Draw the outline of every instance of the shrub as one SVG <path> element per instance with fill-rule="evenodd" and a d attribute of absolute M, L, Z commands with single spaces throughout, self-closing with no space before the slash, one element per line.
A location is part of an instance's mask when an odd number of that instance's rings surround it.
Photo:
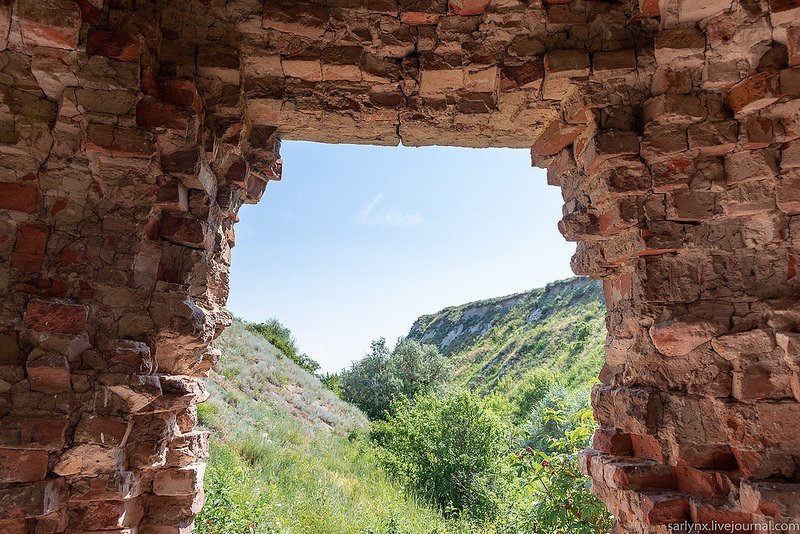
<path fill-rule="evenodd" d="M 341 374 L 341 395 L 343 399 L 356 405 L 369 417 L 374 420 L 383 418 L 390 409 L 392 402 L 402 398 L 411 398 L 418 394 L 435 390 L 448 381 L 451 373 L 450 362 L 433 345 L 422 345 L 415 341 L 402 340 L 390 351 L 384 338 L 372 342 L 370 353 Z"/>
<path fill-rule="evenodd" d="M 465 515 L 478 520 L 489 520 L 497 515 L 512 475 L 508 460 L 509 449 L 506 439 L 506 427 L 481 398 L 467 391 L 457 391 L 445 397 L 438 397 L 432 394 L 419 396 L 414 400 L 403 399 L 394 405 L 394 415 L 389 415 L 386 420 L 373 423 L 371 436 L 383 452 L 381 460 L 387 470 L 422 498 L 436 505 L 447 514 Z"/>

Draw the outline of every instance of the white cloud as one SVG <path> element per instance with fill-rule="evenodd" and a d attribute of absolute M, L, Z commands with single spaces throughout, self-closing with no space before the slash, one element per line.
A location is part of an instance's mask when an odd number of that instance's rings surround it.
<path fill-rule="evenodd" d="M 383 209 L 378 205 L 383 202 L 384 198 L 383 193 L 378 193 L 375 197 L 362 208 L 358 213 L 358 222 L 363 225 L 402 226 L 413 226 L 425 224 L 425 218 L 421 213 L 400 211 L 391 208 Z"/>

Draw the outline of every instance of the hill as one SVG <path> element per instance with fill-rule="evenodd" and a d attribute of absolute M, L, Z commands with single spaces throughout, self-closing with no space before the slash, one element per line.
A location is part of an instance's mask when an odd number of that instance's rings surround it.
<path fill-rule="evenodd" d="M 211 452 L 204 485 L 206 504 L 197 519 L 195 532 L 215 534 L 373 532 L 449 532 L 453 530 L 437 511 L 419 504 L 386 475 L 374 457 L 376 451 L 365 442 L 367 419 L 357 408 L 341 400 L 315 377 L 286 357 L 264 338 L 246 329 L 244 323 L 236 319 L 215 343 L 222 353 L 219 365 L 212 371 L 209 382 L 210 399 L 198 406 L 199 423 L 212 431 Z M 396 523 L 400 519 L 415 529 L 398 529 Z"/>
<path fill-rule="evenodd" d="M 575 387 L 594 379 L 602 366 L 605 334 L 604 319 L 605 307 L 601 283 L 587 278 L 575 277 L 527 292 L 446 308 L 436 313 L 419 317 L 406 337 L 424 343 L 434 344 L 452 360 L 458 382 L 478 391 L 506 390 L 521 380 L 534 368 L 548 368 L 560 375 L 566 386 Z"/>

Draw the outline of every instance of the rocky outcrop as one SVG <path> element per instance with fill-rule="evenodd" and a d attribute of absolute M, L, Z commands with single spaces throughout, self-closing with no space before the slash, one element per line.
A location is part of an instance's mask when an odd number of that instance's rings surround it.
<path fill-rule="evenodd" d="M 219 354 L 210 344 L 230 319 L 223 310 L 238 207 L 256 200 L 280 173 L 279 138 L 342 142 L 532 147 L 533 159 L 564 192 L 563 235 L 579 242 L 573 270 L 603 279 L 609 311 L 608 360 L 593 400 L 599 423 L 597 451 L 586 454 L 584 466 L 625 532 L 664 532 L 670 520 L 746 522 L 763 519 L 785 520 L 797 516 L 795 421 L 798 417 L 798 257 L 800 169 L 800 7 L 795 0 L 623 0 L 619 2 L 488 0 L 176 0 L 0 0 L 0 481 L 0 529 L 4 532 L 189 532 L 201 500 L 203 447 L 185 448 L 205 439 L 194 430 L 194 402 L 203 399 L 202 378 Z"/>

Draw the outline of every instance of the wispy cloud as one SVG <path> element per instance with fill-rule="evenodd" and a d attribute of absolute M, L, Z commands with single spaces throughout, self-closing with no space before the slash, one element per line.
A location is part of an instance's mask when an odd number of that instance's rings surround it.
<path fill-rule="evenodd" d="M 359 224 L 366 225 L 401 226 L 413 226 L 425 224 L 425 218 L 421 213 L 400 211 L 390 208 L 383 208 L 379 205 L 383 202 L 384 198 L 383 193 L 378 193 L 371 201 L 364 205 L 357 215 Z"/>

